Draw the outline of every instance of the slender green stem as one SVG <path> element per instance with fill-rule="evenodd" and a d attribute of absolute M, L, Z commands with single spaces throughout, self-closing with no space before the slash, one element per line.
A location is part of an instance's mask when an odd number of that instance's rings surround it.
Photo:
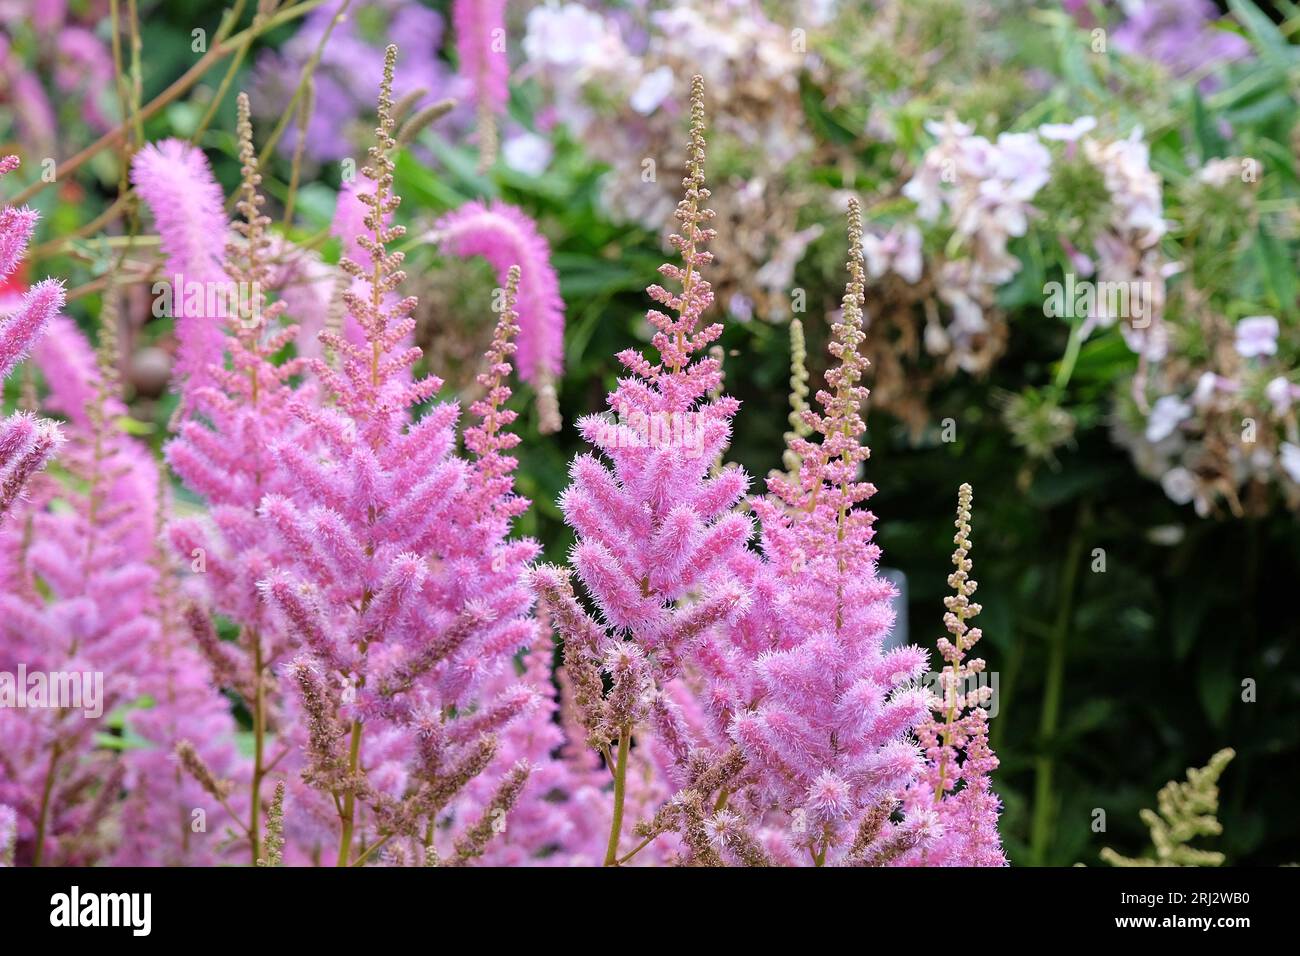
<path fill-rule="evenodd" d="M 1050 637 L 1047 671 L 1039 729 L 1038 754 L 1035 763 L 1036 780 L 1031 835 L 1031 859 L 1034 865 L 1045 866 L 1054 816 L 1054 757 L 1052 752 L 1059 719 L 1075 596 L 1081 562 L 1083 543 L 1082 531 L 1088 520 L 1089 508 L 1086 502 L 1079 511 L 1061 571 L 1058 612 Z"/>
<path fill-rule="evenodd" d="M 253 30 L 245 31 L 243 41 L 237 48 L 224 76 L 203 115 L 190 138 L 191 143 L 196 145 L 214 118 L 256 35 Z M 229 17 L 221 29 L 226 34 L 238 20 L 243 10 L 244 0 L 239 0 L 229 12 Z M 254 27 L 258 26 L 263 16 L 260 12 L 255 14 L 253 22 Z"/>
<path fill-rule="evenodd" d="M 250 815 L 250 840 L 253 864 L 257 865 L 261 852 L 260 827 L 260 787 L 266 772 L 265 763 L 265 700 L 262 651 L 259 633 L 254 630 L 251 634 L 254 652 L 254 706 L 253 713 L 254 759 L 251 786 Z"/>
<path fill-rule="evenodd" d="M 629 861 L 656 839 L 659 834 L 655 834 L 645 838 L 631 851 L 617 860 L 616 865 L 622 865 Z"/>
<path fill-rule="evenodd" d="M 631 727 L 624 727 L 620 734 L 614 781 L 614 799 L 613 818 L 604 866 L 618 866 L 618 850 L 623 822 L 627 769 L 631 735 Z"/>
<path fill-rule="evenodd" d="M 56 767 L 61 751 L 59 744 L 55 742 L 51 755 L 43 787 L 35 838 L 33 866 L 38 868 L 42 865 L 45 837 L 47 828 Z"/>
<path fill-rule="evenodd" d="M 1068 384 L 1071 377 L 1079 355 L 1082 343 L 1081 331 L 1083 326 L 1083 320 L 1077 320 L 1072 324 L 1065 354 L 1059 366 L 1053 383 L 1057 389 L 1064 389 Z"/>
<path fill-rule="evenodd" d="M 348 866 L 355 823 L 355 790 L 351 785 L 358 771 L 362 730 L 362 726 L 360 720 L 353 720 L 349 756 L 349 788 L 343 799 L 342 824 L 337 862 L 338 867 Z"/>
<path fill-rule="evenodd" d="M 335 28 L 346 16 L 351 0 L 344 0 L 327 26 L 318 44 L 301 71 L 298 83 L 275 126 L 266 140 L 258 157 L 260 167 L 266 167 L 288 124 L 296 112 L 300 99 L 306 95 L 308 85 L 311 81 L 325 48 Z M 237 193 L 231 196 L 227 203 L 227 208 L 232 208 L 237 198 Z"/>
<path fill-rule="evenodd" d="M 363 865 L 366 860 L 389 842 L 392 838 L 394 834 L 386 834 L 377 841 L 365 849 L 350 865 L 352 867 L 359 867 Z M 426 842 L 426 846 L 430 844 L 432 839 L 430 834 L 430 839 Z"/>

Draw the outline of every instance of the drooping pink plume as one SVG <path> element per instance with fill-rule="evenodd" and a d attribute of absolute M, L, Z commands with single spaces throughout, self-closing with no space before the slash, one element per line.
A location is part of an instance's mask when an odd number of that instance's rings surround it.
<path fill-rule="evenodd" d="M 227 227 L 222 190 L 214 178 L 207 160 L 200 150 L 180 140 L 170 139 L 145 146 L 132 160 L 131 180 L 153 215 L 167 260 L 165 281 L 172 284 L 172 305 L 178 342 L 178 357 L 175 369 L 178 382 L 189 381 L 196 385 L 208 383 L 213 366 L 221 361 L 223 315 L 209 315 L 207 305 L 214 292 L 228 289 L 228 280 L 221 266 L 227 239 Z M 202 295 L 196 300 L 191 296 L 197 291 Z"/>
<path fill-rule="evenodd" d="M 520 328 L 516 361 L 520 376 L 535 386 L 546 376 L 560 376 L 563 365 L 564 304 L 559 291 L 559 280 L 552 264 L 550 247 L 531 218 L 514 206 L 498 201 L 487 203 L 473 201 L 444 216 L 436 225 L 433 234 L 447 253 L 460 257 L 483 256 L 495 269 L 499 283 L 504 287 L 510 266 L 519 265 L 521 272 L 518 307 Z"/>

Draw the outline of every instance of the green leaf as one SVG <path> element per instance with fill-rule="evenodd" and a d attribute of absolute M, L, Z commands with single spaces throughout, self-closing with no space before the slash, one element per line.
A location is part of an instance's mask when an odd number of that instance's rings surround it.
<path fill-rule="evenodd" d="M 1200 160 L 1204 164 L 1209 158 L 1224 156 L 1228 151 L 1224 138 L 1220 135 L 1218 126 L 1209 114 L 1203 99 L 1197 90 L 1193 89 L 1191 94 L 1193 118 L 1193 128 L 1197 143 Z"/>
<path fill-rule="evenodd" d="M 136 436 L 145 436 L 153 434 L 156 430 L 153 423 L 140 421 L 124 414 L 118 417 L 115 422 L 116 426 L 124 433 Z"/>
<path fill-rule="evenodd" d="M 1269 234 L 1261 223 L 1258 234 L 1258 240 L 1255 246 L 1261 270 L 1268 288 L 1272 291 L 1276 300 L 1273 304 L 1278 311 L 1279 316 L 1291 315 L 1296 312 L 1295 302 L 1297 293 L 1294 261 L 1288 257 L 1288 253 L 1282 242 Z"/>
<path fill-rule="evenodd" d="M 1296 59 L 1296 51 L 1269 18 L 1250 0 L 1228 0 L 1228 6 L 1250 35 L 1264 60 L 1281 66 L 1285 68 Z"/>

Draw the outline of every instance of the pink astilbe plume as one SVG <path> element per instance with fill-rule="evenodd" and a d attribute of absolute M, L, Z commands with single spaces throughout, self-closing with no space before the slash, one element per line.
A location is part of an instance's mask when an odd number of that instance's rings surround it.
<path fill-rule="evenodd" d="M 712 289 L 700 272 L 712 259 L 703 246 L 714 236 L 704 179 L 703 80 L 693 80 L 688 173 L 684 181 L 685 196 L 676 212 L 682 234 L 671 237 L 684 265 L 665 264 L 659 272 L 682 287 L 677 294 L 655 284 L 648 289 L 652 298 L 674 312 L 649 311 L 659 362 L 654 363 L 634 349 L 617 356 L 630 373 L 609 396 L 610 416 L 588 416 L 577 422 L 580 433 L 602 452 L 607 464 L 592 454 L 580 455 L 571 466 L 572 482 L 559 501 L 567 523 L 577 532 L 570 562 L 597 611 L 595 618 L 576 600 L 566 570 L 543 566 L 534 573 L 534 584 L 565 643 L 565 675 L 572 685 L 576 713 L 591 746 L 602 752 L 615 774 L 614 802 L 605 862 L 614 865 L 626 856 L 622 839 L 628 789 L 643 775 L 629 772 L 629 763 L 654 764 L 647 741 L 679 752 L 689 792 L 659 816 L 656 834 L 679 830 L 693 860 L 708 861 L 693 815 L 699 804 L 727 786 L 737 769 L 726 755 L 681 740 L 663 740 L 651 727 L 677 724 L 654 720 L 663 703 L 661 685 L 679 675 L 704 635 L 739 610 L 747 594 L 731 572 L 753 530 L 749 518 L 733 510 L 748 488 L 748 477 L 737 467 L 713 468 L 728 443 L 737 400 L 720 395 L 721 371 L 717 358 L 699 356 L 723 331 L 719 324 L 701 325 L 702 315 L 712 302 Z"/>
<path fill-rule="evenodd" d="M 441 386 L 440 379 L 411 377 L 421 350 L 404 345 L 413 328 L 414 299 L 393 296 L 404 279 L 401 252 L 388 251 L 405 229 L 388 223 L 400 200 L 393 192 L 393 47 L 387 48 L 376 140 L 363 173 L 375 188 L 356 192 L 368 209 L 359 245 L 369 263 L 343 258 L 343 271 L 364 281 L 365 294 L 349 289 L 343 300 L 365 338 L 359 344 L 332 330 L 320 335 L 338 363 L 311 362 L 328 403 L 295 402 L 290 411 L 305 426 L 302 438 L 273 446 L 277 467 L 288 479 L 283 490 L 263 498 L 260 518 L 285 544 L 276 566 L 259 582 L 264 601 L 298 647 L 283 674 L 296 690 L 303 769 L 290 813 L 317 823 L 286 835 L 308 853 L 347 866 L 365 862 L 465 864 L 482 856 L 529 792 L 534 760 L 549 757 L 511 737 L 519 722 L 550 721 L 535 681 L 508 680 L 517 652 L 537 646 L 537 630 L 522 572 L 538 551 L 535 542 L 507 537 L 511 520 L 526 504 L 513 492 L 511 449 L 518 439 L 503 430 L 514 417 L 504 406 L 509 334 L 500 330 L 488 359 L 485 399 L 474 407 L 482 423 L 465 435 L 472 459 L 456 456 L 456 405 L 435 404 L 416 420 L 411 411 L 429 401 Z M 514 280 L 508 283 L 503 329 L 513 334 Z"/>
<path fill-rule="evenodd" d="M 89 675 L 102 689 L 94 703 L 83 697 L 83 707 L 42 705 L 0 710 L 0 734 L 6 742 L 0 765 L 0 800 L 18 814 L 17 858 L 21 863 L 84 864 L 105 861 L 117 846 L 133 862 L 202 863 L 217 859 L 216 843 L 190 836 L 190 811 L 218 812 L 217 802 L 184 787 L 166 742 L 153 729 L 197 717 L 196 700 L 212 696 L 197 660 L 167 659 L 163 616 L 160 612 L 161 580 L 154 560 L 160 475 L 149 450 L 116 428 L 121 405 L 116 395 L 115 309 L 106 306 L 91 404 L 66 425 L 69 438 L 57 474 L 42 475 L 0 536 L 0 670 L 13 674 L 21 663 L 31 672 Z M 107 730 L 106 715 L 123 707 L 140 746 L 127 750 L 100 745 L 95 733 Z M 123 787 L 150 794 L 134 823 L 119 816 Z M 227 743 L 235 730 L 228 709 L 209 702 L 205 732 L 222 723 Z M 221 734 L 203 740 L 206 758 L 225 771 Z M 167 694 L 167 687 L 198 679 L 203 692 L 182 700 Z M 152 851 L 138 856 L 123 839 L 124 821 L 136 838 L 146 834 Z"/>
<path fill-rule="evenodd" d="M 984 707 L 993 690 L 978 679 L 985 668 L 985 660 L 966 656 L 983 635 L 981 629 L 967 624 L 982 608 L 970 599 L 978 584 L 970 575 L 972 488 L 964 483 L 959 490 L 953 560 L 955 569 L 947 581 L 956 593 L 946 598 L 944 621 L 951 638 L 941 638 L 937 645 L 945 666 L 938 678 L 942 693 L 929 702 L 934 713 L 916 729 L 926 756 L 926 768 L 909 789 L 903 805 L 911 812 L 937 812 L 943 833 L 931 846 L 911 850 L 901 862 L 931 866 L 1003 866 L 1007 863 L 997 826 L 1002 803 L 990 787 L 990 775 L 1000 764 L 988 741 L 988 715 Z"/>
<path fill-rule="evenodd" d="M 518 307 L 520 323 L 516 361 L 520 376 L 538 390 L 543 432 L 559 430 L 558 410 L 555 406 L 554 381 L 563 371 L 564 304 L 559 292 L 559 280 L 552 264 L 550 247 L 531 219 L 518 208 L 499 201 L 484 202 L 468 202 L 442 218 L 431 233 L 445 252 L 459 257 L 482 256 L 495 268 L 498 281 L 504 286 L 510 266 L 518 265 L 521 270 Z"/>
<path fill-rule="evenodd" d="M 876 489 L 859 477 L 870 450 L 860 441 L 866 427 L 859 411 L 868 391 L 859 384 L 866 361 L 858 351 L 864 336 L 860 207 L 850 200 L 848 285 L 829 348 L 837 363 L 826 373 L 826 387 L 815 395 L 822 412 L 807 408 L 802 415 L 816 441 L 792 433 L 787 441 L 798 465 L 792 476 L 775 472 L 768 480 L 769 494 L 751 500 L 761 526 L 762 561 L 748 569 L 756 596 L 752 612 L 739 620 L 725 645 L 719 640 L 701 657 L 711 680 L 709 703 L 719 721 L 730 717 L 730 733 L 758 775 L 749 800 L 773 844 L 793 847 L 805 862 L 880 865 L 932 836 L 933 815 L 916 814 L 897 826 L 889 821 L 899 794 L 920 770 L 920 756 L 909 733 L 927 715 L 925 694 L 909 685 L 923 672 L 927 655 L 915 646 L 886 651 L 883 645 L 893 622 L 893 586 L 878 575 L 879 547 L 873 543 L 875 515 L 860 506 Z"/>
<path fill-rule="evenodd" d="M 136 693 L 151 701 L 151 706 L 132 709 L 127 715 L 126 728 L 147 745 L 124 751 L 122 785 L 126 793 L 119 820 L 120 841 L 112 865 L 209 865 L 243 860 L 217 823 L 231 809 L 243 819 L 248 811 L 247 783 L 252 769 L 235 747 L 236 725 L 227 699 L 218 692 L 206 661 L 190 639 L 190 631 L 181 609 L 180 579 L 163 533 L 169 505 L 162 489 L 157 508 L 157 538 L 152 557 L 156 581 L 151 609 L 157 620 L 156 638 L 147 645 L 148 665 L 141 673 Z M 205 826 L 195 832 L 195 809 L 201 809 Z"/>
<path fill-rule="evenodd" d="M 264 496 L 288 491 L 293 479 L 277 468 L 269 449 L 276 444 L 295 445 L 303 428 L 290 411 L 292 401 L 311 401 L 311 389 L 293 390 L 290 381 L 304 371 L 304 361 L 293 359 L 278 364 L 274 357 L 299 334 L 296 326 L 281 323 L 284 301 L 268 303 L 264 294 L 272 239 L 266 234 L 269 220 L 261 211 L 260 175 L 253 143 L 248 97 L 242 92 L 237 97 L 237 131 L 241 169 L 238 217 L 227 234 L 236 236 L 226 247 L 223 271 L 252 291 L 241 311 L 213 324 L 221 338 L 215 364 L 201 377 L 191 376 L 182 383 L 182 399 L 194 414 L 180 425 L 177 436 L 165 447 L 165 458 L 184 484 L 208 503 L 205 514 L 171 520 L 166 533 L 177 557 L 197 572 L 188 579 L 193 606 L 177 613 L 182 619 L 193 650 L 203 655 L 216 684 L 240 698 L 253 721 L 254 757 L 247 774 L 248 792 L 237 800 L 248 816 L 237 823 L 247 839 L 248 863 L 261 859 L 266 769 L 274 757 L 268 746 L 291 721 L 275 670 L 291 652 L 292 639 L 272 624 L 258 588 L 276 560 L 283 541 L 257 514 Z M 239 629 L 235 642 L 220 642 L 210 617 L 221 614 Z M 280 752 L 281 766 L 287 770 L 296 765 L 292 754 Z M 296 447 L 299 454 L 308 457 L 310 448 Z M 281 740 L 279 752 L 290 746 Z"/>
<path fill-rule="evenodd" d="M 19 413 L 0 420 L 0 521 L 4 518 L 32 476 L 42 468 L 54 453 L 62 439 L 55 424 Z M 62 283 L 48 279 L 39 283 L 23 295 L 12 312 L 0 316 L 0 383 L 28 352 L 63 305 L 64 297 Z M 0 211 L 0 281 L 7 279 L 18 266 L 35 227 L 38 213 L 27 208 L 17 209 L 6 204 Z M 11 155 L 0 157 L 0 176 L 7 175 L 19 166 L 19 158 Z"/>
<path fill-rule="evenodd" d="M 452 21 L 461 76 L 471 80 L 478 111 L 478 129 L 481 164 L 484 168 L 493 162 L 497 147 L 497 118 L 504 113 L 508 98 L 509 61 L 507 56 L 505 14 L 506 0 L 453 0 Z"/>
<path fill-rule="evenodd" d="M 231 287 L 221 265 L 227 237 L 224 196 L 202 151 L 180 140 L 170 139 L 144 146 L 132 159 L 131 180 L 153 215 L 165 257 L 165 281 L 172 285 L 172 309 L 176 322 L 178 354 L 175 370 L 178 383 L 193 379 L 195 385 L 210 383 L 212 370 L 220 365 L 223 343 L 221 314 L 212 314 L 208 304 Z M 191 290 L 201 290 L 201 297 L 190 295 Z"/>
<path fill-rule="evenodd" d="M 511 813 L 507 829 L 488 844 L 482 860 L 489 865 L 519 865 L 539 862 L 538 851 L 548 851 L 547 859 L 566 863 L 566 854 L 549 852 L 570 848 L 574 821 L 563 803 L 550 798 L 553 792 L 568 793 L 573 783 L 564 764 L 551 757 L 563 743 L 563 733 L 554 718 L 559 705 L 551 681 L 553 642 L 549 631 L 535 626 L 532 641 L 523 658 L 522 673 L 512 664 L 501 668 L 486 681 L 479 697 L 497 702 L 502 713 L 519 712 L 497 732 L 499 749 L 486 771 L 470 781 L 452 809 L 455 817 L 480 818 L 494 796 L 497 780 L 513 766 L 524 761 L 532 771 Z M 485 360 L 486 368 L 476 379 L 486 394 L 469 408 L 477 423 L 465 430 L 465 447 L 471 454 L 471 489 L 468 518 L 484 551 L 479 574 L 494 575 L 505 569 L 495 568 L 493 554 L 509 533 L 511 521 L 526 510 L 529 502 L 515 493 L 512 476 L 518 462 L 508 451 L 519 444 L 519 436 L 506 430 L 517 414 L 504 406 L 511 393 L 506 383 L 519 329 L 514 303 L 520 279 L 520 267 L 512 265 L 505 276 L 506 304 Z M 506 573 L 518 575 L 518 566 Z"/>

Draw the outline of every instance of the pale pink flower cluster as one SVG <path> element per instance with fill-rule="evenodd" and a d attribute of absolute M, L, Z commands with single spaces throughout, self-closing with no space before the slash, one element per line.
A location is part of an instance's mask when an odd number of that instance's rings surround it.
<path fill-rule="evenodd" d="M 951 319 L 940 333 L 928 334 L 927 343 L 943 351 L 952 350 L 960 365 L 970 365 L 966 357 L 975 338 L 987 332 L 986 310 L 992 307 L 995 289 L 1015 277 L 1021 262 L 1007 250 L 1011 239 L 1025 235 L 1036 212 L 1031 201 L 1050 178 L 1051 154 L 1034 133 L 1003 133 L 993 142 L 974 133 L 973 127 L 950 118 L 942 122 L 927 122 L 927 129 L 939 142 L 926 153 L 917 171 L 903 189 L 903 195 L 917 203 L 917 215 L 922 222 L 935 223 L 943 216 L 953 233 L 937 276 L 939 298 L 951 308 Z"/>

